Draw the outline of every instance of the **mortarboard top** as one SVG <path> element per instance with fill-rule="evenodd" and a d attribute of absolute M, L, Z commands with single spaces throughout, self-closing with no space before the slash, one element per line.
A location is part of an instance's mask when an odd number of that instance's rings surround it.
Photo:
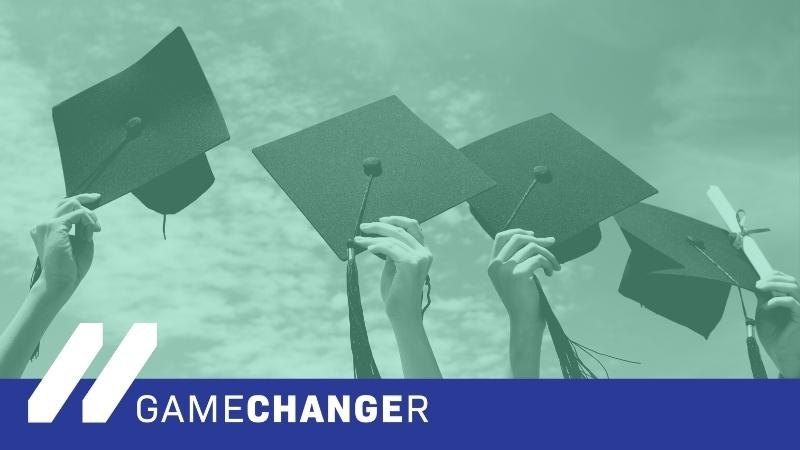
<path fill-rule="evenodd" d="M 371 184 L 363 212 L 363 222 L 371 222 L 388 215 L 400 215 L 423 222 L 463 202 L 493 186 L 494 182 L 468 159 L 418 117 L 395 96 L 390 96 L 254 149 L 254 155 L 305 216 L 341 260 L 348 259 L 348 240 L 353 239 L 359 220 L 360 209 L 369 177 L 365 174 L 364 163 L 367 158 L 377 158 L 382 172 Z"/>
<path fill-rule="evenodd" d="M 755 283 L 759 277 L 742 251 L 734 247 L 729 231 L 671 211 L 646 204 L 638 204 L 618 214 L 615 218 L 631 248 L 631 253 L 623 275 L 619 290 L 621 294 L 638 302 L 659 315 L 691 329 L 707 338 L 721 319 L 732 285 L 756 292 Z"/>
<path fill-rule="evenodd" d="M 396 97 L 391 96 L 349 112 L 254 149 L 254 155 L 311 223 L 338 257 L 347 261 L 346 281 L 354 373 L 356 378 L 380 378 L 370 347 L 361 303 L 355 254 L 351 241 L 359 232 L 358 225 L 392 215 L 404 216 L 422 222 L 494 186 L 494 182 L 460 152 L 421 120 Z"/>
<path fill-rule="evenodd" d="M 61 158 L 67 196 L 88 192 L 99 192 L 103 197 L 92 207 L 98 207 L 132 191 L 148 207 L 162 214 L 175 214 L 192 202 L 210 187 L 215 179 L 204 153 L 230 138 L 220 110 L 196 57 L 182 29 L 176 28 L 141 59 L 121 72 L 56 105 L 52 112 Z"/>
<path fill-rule="evenodd" d="M 555 245 L 550 249 L 560 262 L 566 262 L 589 252 L 599 244 L 601 237 L 599 223 L 618 212 L 656 193 L 656 189 L 580 133 L 552 114 L 546 114 L 507 128 L 472 143 L 462 149 L 468 157 L 499 183 L 497 187 L 470 200 L 472 214 L 490 237 L 506 229 L 518 228 L 533 230 L 538 236 L 555 238 Z M 579 350 L 591 350 L 570 339 L 565 333 L 536 279 L 543 300 L 542 305 L 544 316 L 565 378 L 596 378 L 593 372 L 579 359 Z"/>
<path fill-rule="evenodd" d="M 204 153 L 229 139 L 227 127 L 200 65 L 182 29 L 178 27 L 133 65 L 53 107 L 52 116 L 59 148 L 67 198 L 82 193 L 100 193 L 102 198 L 87 207 L 97 208 L 131 192 L 147 207 L 164 215 L 164 237 L 167 214 L 175 214 L 198 198 L 214 183 L 214 176 Z M 38 258 L 31 279 L 31 287 L 41 275 L 41 263 Z M 38 357 L 39 349 L 37 345 L 32 358 Z"/>
<path fill-rule="evenodd" d="M 474 198 L 470 203 L 472 213 L 487 233 L 493 236 L 504 229 L 517 228 L 532 230 L 539 236 L 555 237 L 556 243 L 551 250 L 561 263 L 578 257 L 594 249 L 600 241 L 599 222 L 632 205 L 654 194 L 657 190 L 594 143 L 553 114 L 546 114 L 507 128 L 470 144 L 463 148 L 466 155 L 498 183 L 497 187 Z M 534 178 L 539 179 L 532 188 Z"/>

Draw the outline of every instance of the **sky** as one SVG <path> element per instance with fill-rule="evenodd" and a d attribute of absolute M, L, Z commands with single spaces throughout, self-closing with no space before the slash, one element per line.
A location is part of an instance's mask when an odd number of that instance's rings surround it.
<path fill-rule="evenodd" d="M 94 377 L 133 322 L 159 322 L 159 347 L 141 374 L 146 377 L 351 377 L 344 267 L 251 154 L 250 149 L 393 93 L 456 147 L 536 116 L 552 111 L 646 179 L 661 191 L 648 202 L 722 226 L 705 193 L 709 184 L 720 185 L 736 207 L 747 209 L 750 225 L 773 229 L 757 238 L 774 267 L 800 277 L 800 2 L 776 0 L 765 5 L 747 1 L 486 1 L 464 0 L 382 2 L 366 1 L 130 1 L 0 2 L 0 203 L 0 328 L 7 323 L 25 296 L 35 253 L 27 231 L 48 216 L 65 191 L 50 110 L 52 106 L 130 65 L 178 25 L 187 33 L 226 119 L 232 140 L 207 153 L 217 181 L 205 195 L 167 222 L 168 240 L 161 239 L 161 218 L 129 195 L 97 210 L 104 230 L 96 236 L 96 257 L 90 273 L 44 337 L 40 359 L 30 365 L 25 376 L 41 377 L 78 322 L 105 322 L 105 347 L 87 375 Z M 749 377 L 743 321 L 732 296 L 722 321 L 707 340 L 640 307 L 616 292 L 629 250 L 614 220 L 603 222 L 601 246 L 543 283 L 565 329 L 573 339 L 606 353 L 641 362 L 638 366 L 608 360 L 606 367 L 614 378 Z M 444 375 L 453 378 L 492 378 L 508 376 L 508 319 L 485 274 L 491 242 L 462 204 L 423 225 L 427 241 L 436 258 L 432 269 L 433 301 L 424 321 Z M 378 293 L 381 261 L 364 255 L 359 262 L 364 309 L 374 353 L 383 376 L 402 375 L 394 339 Z M 542 376 L 561 377 L 557 362 L 548 341 L 543 348 Z"/>

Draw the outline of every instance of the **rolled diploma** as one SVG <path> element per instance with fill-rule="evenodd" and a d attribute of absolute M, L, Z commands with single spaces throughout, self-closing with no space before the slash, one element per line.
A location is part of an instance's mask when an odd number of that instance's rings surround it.
<path fill-rule="evenodd" d="M 719 187 L 711 185 L 706 194 L 721 216 L 727 227 L 731 232 L 738 233 L 741 231 L 736 217 L 736 212 Z M 749 261 L 761 278 L 765 277 L 773 271 L 772 267 L 759 247 L 753 238 L 749 236 L 744 236 L 742 244 L 743 250 Z"/>

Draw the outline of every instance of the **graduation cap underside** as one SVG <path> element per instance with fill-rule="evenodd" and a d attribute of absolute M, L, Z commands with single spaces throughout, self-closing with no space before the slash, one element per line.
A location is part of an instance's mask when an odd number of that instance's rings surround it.
<path fill-rule="evenodd" d="M 631 253 L 625 269 L 619 290 L 621 294 L 636 301 L 656 313 L 672 321 L 685 326 L 707 338 L 721 319 L 732 286 L 756 292 L 755 283 L 759 277 L 742 251 L 735 248 L 732 243 L 730 232 L 698 220 L 661 208 L 646 204 L 638 204 L 618 214 L 615 218 L 631 248 Z"/>
<path fill-rule="evenodd" d="M 371 222 L 385 216 L 404 216 L 423 222 L 493 186 L 494 182 L 462 154 L 421 120 L 396 97 L 390 96 L 252 150 L 254 155 L 319 233 L 340 260 L 347 260 L 347 288 L 354 375 L 358 378 L 376 378 L 380 376 L 370 348 L 362 311 L 354 249 L 350 241 L 359 233 L 358 225 L 363 222 Z"/>
<path fill-rule="evenodd" d="M 177 28 L 132 66 L 55 106 L 52 112 L 61 158 L 67 196 L 88 192 L 102 193 L 101 201 L 91 207 L 98 207 L 132 191 L 149 208 L 163 214 L 175 214 L 192 202 L 210 187 L 214 180 L 205 152 L 230 138 L 220 110 L 197 59 L 182 29 Z"/>

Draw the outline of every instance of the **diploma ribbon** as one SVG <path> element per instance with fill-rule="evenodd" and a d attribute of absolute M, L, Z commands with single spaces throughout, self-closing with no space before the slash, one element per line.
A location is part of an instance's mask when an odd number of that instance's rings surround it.
<path fill-rule="evenodd" d="M 743 250 L 743 238 L 752 234 L 768 232 L 771 231 L 770 228 L 758 228 L 749 230 L 745 228 L 746 212 L 742 208 L 736 211 L 736 219 L 740 230 L 738 233 L 732 232 L 730 234 L 733 246 L 738 250 Z"/>

